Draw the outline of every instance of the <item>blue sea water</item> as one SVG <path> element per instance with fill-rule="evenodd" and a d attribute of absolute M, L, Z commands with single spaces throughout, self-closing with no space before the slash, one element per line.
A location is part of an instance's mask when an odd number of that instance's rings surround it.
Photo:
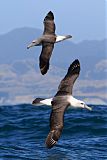
<path fill-rule="evenodd" d="M 21 105 L 0 106 L 0 160 L 103 160 L 107 160 L 107 106 L 92 106 L 93 110 L 89 111 L 84 109 L 68 109 L 65 114 L 64 127 L 62 134 L 57 144 L 54 148 L 50 149 L 46 148 L 44 143 L 46 138 L 49 131 L 49 120 L 51 108 L 46 106 L 35 106 L 23 104 Z"/>

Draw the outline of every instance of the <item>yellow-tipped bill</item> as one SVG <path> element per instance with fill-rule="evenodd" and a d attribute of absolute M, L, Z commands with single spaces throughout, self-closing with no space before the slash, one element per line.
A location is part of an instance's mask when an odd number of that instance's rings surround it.
<path fill-rule="evenodd" d="M 86 105 L 83 107 L 91 111 L 92 109 L 92 108 Z"/>

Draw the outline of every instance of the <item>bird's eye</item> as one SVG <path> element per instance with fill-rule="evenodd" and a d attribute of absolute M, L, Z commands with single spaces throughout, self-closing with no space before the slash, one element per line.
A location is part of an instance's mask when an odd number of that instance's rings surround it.
<path fill-rule="evenodd" d="M 35 43 L 35 40 L 33 40 L 32 43 Z"/>
<path fill-rule="evenodd" d="M 85 103 L 80 103 L 83 105 Z"/>

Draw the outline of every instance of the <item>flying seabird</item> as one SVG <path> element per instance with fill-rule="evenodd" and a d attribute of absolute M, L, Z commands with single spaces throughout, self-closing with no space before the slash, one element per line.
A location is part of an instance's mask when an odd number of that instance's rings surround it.
<path fill-rule="evenodd" d="M 86 105 L 83 101 L 77 99 L 72 96 L 72 91 L 74 83 L 78 77 L 80 72 L 80 65 L 79 60 L 76 59 L 70 66 L 68 69 L 68 71 L 63 80 L 61 81 L 56 94 L 54 97 L 54 98 L 45 99 L 37 98 L 31 103 L 35 105 L 37 104 L 46 105 L 52 105 L 52 111 L 50 117 L 50 131 L 46 139 L 46 144 L 47 148 L 52 148 L 57 142 L 60 137 L 61 134 L 63 129 L 64 113 L 68 106 L 71 106 L 75 108 L 85 108 L 91 110 L 92 110 L 91 108 Z"/>
<path fill-rule="evenodd" d="M 38 46 L 42 45 L 42 49 L 39 59 L 39 64 L 42 75 L 46 74 L 49 68 L 49 61 L 54 47 L 54 43 L 62 41 L 68 39 L 72 37 L 71 35 L 61 36 L 56 35 L 55 33 L 55 29 L 54 16 L 52 12 L 50 11 L 46 16 L 44 19 L 44 30 L 43 35 L 39 38 L 35 40 L 33 40 L 31 44 L 28 45 L 27 49 L 29 49 L 29 48 L 34 46 Z"/>

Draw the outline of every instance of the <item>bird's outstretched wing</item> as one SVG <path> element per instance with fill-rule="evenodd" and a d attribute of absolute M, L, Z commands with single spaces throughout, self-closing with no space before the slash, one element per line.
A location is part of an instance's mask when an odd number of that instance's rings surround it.
<path fill-rule="evenodd" d="M 49 68 L 49 61 L 54 47 L 54 43 L 52 43 L 44 42 L 42 45 L 42 49 L 41 54 L 39 58 L 39 64 L 42 75 L 46 74 Z"/>
<path fill-rule="evenodd" d="M 46 16 L 44 19 L 44 33 L 42 34 L 51 34 L 55 35 L 55 27 L 56 29 L 54 21 L 54 16 L 52 12 L 50 11 Z"/>
<path fill-rule="evenodd" d="M 55 96 L 67 95 L 71 95 L 72 93 L 72 91 L 74 83 L 79 75 L 80 71 L 80 63 L 78 59 L 76 59 L 70 66 L 68 69 L 68 71 L 65 77 L 64 78 L 60 83 L 59 88 L 58 86 L 58 91 Z"/>
<path fill-rule="evenodd" d="M 64 101 L 62 97 L 55 97 L 52 102 L 52 111 L 50 117 L 50 131 L 46 139 L 46 142 L 45 143 L 47 147 L 48 148 L 50 149 L 51 148 L 56 144 L 61 135 L 63 129 L 64 117 L 64 113 L 69 104 L 65 101 Z"/>

